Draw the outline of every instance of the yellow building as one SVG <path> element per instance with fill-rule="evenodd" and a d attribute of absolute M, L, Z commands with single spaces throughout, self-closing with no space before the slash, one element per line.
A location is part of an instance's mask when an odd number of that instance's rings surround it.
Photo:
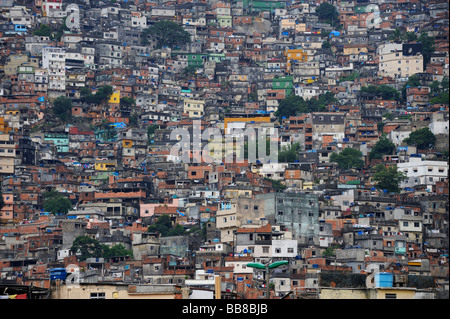
<path fill-rule="evenodd" d="M 184 101 L 183 108 L 183 112 L 189 114 L 187 115 L 191 118 L 201 118 L 204 114 L 205 101 L 203 100 L 185 99 Z"/>
<path fill-rule="evenodd" d="M 307 190 L 308 189 L 314 189 L 314 182 L 303 182 L 303 189 Z"/>
<path fill-rule="evenodd" d="M 94 169 L 97 171 L 111 171 L 115 170 L 116 166 L 116 160 L 96 160 L 95 162 Z"/>
<path fill-rule="evenodd" d="M 285 51 L 285 55 L 287 60 L 287 71 L 290 72 L 291 68 L 291 61 L 306 62 L 308 57 L 307 53 L 305 52 L 301 49 L 288 49 Z"/>
<path fill-rule="evenodd" d="M 266 123 L 270 123 L 270 116 L 257 116 L 253 117 L 229 117 L 224 119 L 224 126 L 225 132 L 227 132 L 228 124 L 231 123 L 241 122 L 242 123 L 249 123 L 253 122 L 257 123 L 261 123 L 265 122 Z"/>
<path fill-rule="evenodd" d="M 13 129 L 13 128 L 9 126 L 8 122 L 6 122 L 4 117 L 0 117 L 0 133 L 8 133 L 12 131 Z"/>
<path fill-rule="evenodd" d="M 417 288 L 395 287 L 388 288 L 320 288 L 320 299 L 415 299 L 417 291 Z"/>
<path fill-rule="evenodd" d="M 367 54 L 368 52 L 368 47 L 365 45 L 347 45 L 343 47 L 343 55 L 357 55 L 363 53 L 363 54 Z"/>
<path fill-rule="evenodd" d="M 116 91 L 112 93 L 108 102 L 109 103 L 115 104 L 119 104 L 120 102 L 120 91 Z"/>
<path fill-rule="evenodd" d="M 129 139 L 126 139 L 122 140 L 122 147 L 124 148 L 128 148 L 133 147 L 133 140 Z"/>
<path fill-rule="evenodd" d="M 76 283 L 78 284 L 68 286 L 64 284 L 59 284 L 52 291 L 50 299 L 175 299 L 175 297 L 182 292 L 174 285 L 162 284 L 143 285 L 137 284 L 115 283 Z"/>

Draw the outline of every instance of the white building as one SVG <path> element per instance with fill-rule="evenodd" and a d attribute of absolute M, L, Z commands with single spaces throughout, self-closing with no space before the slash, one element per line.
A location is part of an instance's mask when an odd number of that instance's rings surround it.
<path fill-rule="evenodd" d="M 432 133 L 436 135 L 440 134 L 444 134 L 448 135 L 449 133 L 449 122 L 448 120 L 446 121 L 434 121 L 429 124 L 429 128 Z"/>
<path fill-rule="evenodd" d="M 48 90 L 61 91 L 65 91 L 65 67 L 66 69 L 65 61 L 65 49 L 56 47 L 44 47 L 42 53 L 42 67 L 47 70 L 48 74 Z"/>
<path fill-rule="evenodd" d="M 31 15 L 30 10 L 23 6 L 15 6 L 9 9 L 9 17 L 12 24 L 22 25 L 26 25 L 27 27 L 31 27 L 33 26 L 35 22 L 35 18 Z"/>
<path fill-rule="evenodd" d="M 298 255 L 297 250 L 298 244 L 297 240 L 290 240 L 285 239 L 281 240 L 272 240 L 272 257 L 283 258 L 293 258 Z"/>
<path fill-rule="evenodd" d="M 393 131 L 389 132 L 388 137 L 392 142 L 397 147 L 402 145 L 403 140 L 409 137 L 409 136 L 412 132 L 412 130 L 391 130 Z"/>
<path fill-rule="evenodd" d="M 266 177 L 275 180 L 284 180 L 285 172 L 286 168 L 288 167 L 288 163 L 264 163 L 260 169 L 259 168 L 259 173 L 262 177 Z"/>
<path fill-rule="evenodd" d="M 142 28 L 146 28 L 147 26 L 147 17 L 143 15 L 139 16 L 132 16 L 131 19 L 131 27 L 135 28 L 139 27 Z"/>
<path fill-rule="evenodd" d="M 428 186 L 435 185 L 436 182 L 445 180 L 448 176 L 448 163 L 445 161 L 439 161 L 423 160 L 418 157 L 410 157 L 409 162 L 397 163 L 398 171 L 403 172 L 407 175 L 407 179 L 401 183 L 400 187 L 403 188 L 408 187 L 412 187 L 416 185 L 426 185 Z"/>
<path fill-rule="evenodd" d="M 62 0 L 43 0 L 42 3 L 42 7 L 43 15 L 48 17 L 61 18 L 67 15 L 65 11 L 63 9 L 63 5 Z"/>
<path fill-rule="evenodd" d="M 378 59 L 378 65 L 379 67 L 378 76 L 398 78 L 407 78 L 412 75 L 423 72 L 423 57 L 421 52 L 410 52 L 409 48 L 404 46 L 406 44 L 398 43 L 386 43 L 378 46 L 377 48 L 376 55 Z"/>

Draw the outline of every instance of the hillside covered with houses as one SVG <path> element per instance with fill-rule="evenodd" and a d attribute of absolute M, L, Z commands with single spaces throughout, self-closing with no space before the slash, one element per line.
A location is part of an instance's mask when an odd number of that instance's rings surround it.
<path fill-rule="evenodd" d="M 449 196 L 449 2 L 445 0 L 314 0 L 0 0 L 0 299 L 448 299 Z"/>

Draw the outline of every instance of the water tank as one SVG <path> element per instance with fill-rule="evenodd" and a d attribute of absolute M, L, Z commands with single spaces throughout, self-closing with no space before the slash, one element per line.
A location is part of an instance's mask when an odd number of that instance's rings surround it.
<path fill-rule="evenodd" d="M 378 272 L 380 273 L 375 273 L 375 286 L 378 288 L 386 288 L 393 287 L 393 275 L 392 273 L 384 272 Z"/>

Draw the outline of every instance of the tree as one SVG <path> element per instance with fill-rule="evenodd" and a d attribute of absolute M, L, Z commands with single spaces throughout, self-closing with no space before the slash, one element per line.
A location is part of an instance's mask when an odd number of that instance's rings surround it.
<path fill-rule="evenodd" d="M 448 77 L 444 77 L 441 82 L 436 81 L 436 80 L 432 82 L 429 86 L 430 86 L 430 104 L 449 104 L 449 79 Z"/>
<path fill-rule="evenodd" d="M 304 101 L 305 100 L 301 97 L 296 95 L 291 95 L 280 101 L 277 111 L 276 110 L 275 114 L 279 119 L 281 121 L 283 117 L 289 118 L 290 116 L 294 116 L 298 113 L 300 112 L 300 106 Z"/>
<path fill-rule="evenodd" d="M 414 145 L 419 149 L 427 149 L 431 147 L 434 147 L 436 141 L 436 137 L 431 131 L 428 127 L 424 127 L 424 128 L 411 132 L 408 138 L 407 138 L 402 141 L 406 143 L 409 145 Z"/>
<path fill-rule="evenodd" d="M 392 155 L 396 148 L 394 144 L 387 138 L 385 134 L 383 134 L 374 146 L 371 151 L 369 155 L 369 160 L 376 159 L 382 159 L 383 155 Z"/>
<path fill-rule="evenodd" d="M 332 244 L 332 245 L 326 248 L 325 251 L 323 251 L 322 255 L 326 257 L 328 257 L 335 256 L 336 252 L 336 250 L 340 248 L 340 246 L 336 244 Z"/>
<path fill-rule="evenodd" d="M 249 157 L 249 141 L 246 139 L 244 142 L 244 159 L 248 159 Z M 251 150 L 253 150 L 253 144 L 255 144 L 254 151 L 255 149 L 255 156 L 259 155 L 259 139 L 256 140 L 251 142 L 250 146 L 252 147 Z M 265 147 L 266 153 L 265 155 L 269 155 L 271 150 L 270 147 L 270 140 L 271 139 L 267 138 L 265 143 L 266 143 Z"/>
<path fill-rule="evenodd" d="M 281 162 L 294 162 L 299 159 L 299 152 L 301 149 L 300 143 L 298 142 L 287 147 L 285 146 L 279 151 L 278 156 L 278 161 Z"/>
<path fill-rule="evenodd" d="M 402 31 L 399 29 L 394 29 L 394 30 L 389 36 L 389 40 L 398 41 L 400 41 L 402 35 Z"/>
<path fill-rule="evenodd" d="M 106 258 L 117 257 L 123 257 L 128 256 L 132 257 L 133 256 L 133 252 L 132 250 L 128 250 L 121 244 L 117 244 L 119 245 L 115 245 L 110 248 L 109 246 L 105 245 L 101 245 L 102 251 L 102 257 Z"/>
<path fill-rule="evenodd" d="M 162 215 L 154 224 L 149 226 L 148 229 L 149 232 L 156 232 L 160 233 L 161 237 L 186 235 L 185 234 L 185 230 L 181 225 L 177 224 L 178 225 L 173 225 L 171 220 L 169 216 L 167 215 Z"/>
<path fill-rule="evenodd" d="M 401 182 L 407 178 L 403 172 L 398 171 L 396 166 L 390 166 L 387 168 L 382 164 L 378 164 L 375 168 L 375 173 L 372 179 L 377 183 L 375 184 L 376 188 L 384 190 L 391 192 L 397 193 L 400 191 L 399 184 Z"/>
<path fill-rule="evenodd" d="M 136 105 L 136 101 L 132 98 L 128 97 L 121 97 L 120 100 L 120 106 L 124 108 L 128 108 L 132 107 Z"/>
<path fill-rule="evenodd" d="M 0 188 L 0 211 L 4 206 L 5 204 L 4 199 L 2 194 L 1 185 Z"/>
<path fill-rule="evenodd" d="M 149 37 L 156 40 L 156 48 L 161 48 L 167 46 L 171 48 L 175 48 L 191 42 L 190 34 L 186 31 L 179 25 L 175 22 L 163 20 L 163 21 L 156 22 L 151 26 L 143 30 L 141 36 L 144 45 L 149 45 Z"/>
<path fill-rule="evenodd" d="M 403 86 L 402 85 L 401 91 L 401 95 L 403 99 L 405 102 L 407 97 L 406 94 L 407 87 L 417 87 L 422 85 L 418 76 L 416 75 L 412 75 L 412 77 L 411 75 Z"/>
<path fill-rule="evenodd" d="M 149 144 L 151 139 L 154 135 L 157 128 L 158 130 L 159 126 L 156 124 L 152 124 L 147 127 L 147 133 Z"/>
<path fill-rule="evenodd" d="M 330 157 L 330 161 L 335 162 L 337 163 L 339 167 L 346 169 L 352 168 L 356 168 L 358 169 L 364 166 L 364 162 L 362 158 L 362 154 L 359 150 L 352 148 L 345 148 L 344 150 L 339 153 L 332 153 Z"/>
<path fill-rule="evenodd" d="M 61 25 L 59 26 L 57 31 L 56 34 L 53 34 L 52 32 L 52 38 L 58 42 L 62 39 L 61 38 L 65 31 L 69 31 L 70 29 L 67 27 L 66 22 L 67 17 L 64 17 Z"/>
<path fill-rule="evenodd" d="M 325 111 L 327 105 L 332 103 L 336 103 L 337 101 L 332 92 L 327 92 L 322 94 L 317 98 L 313 98 L 306 100 L 299 96 L 295 95 L 291 95 L 280 101 L 278 108 L 275 114 L 281 122 L 283 117 L 287 118 L 299 114 L 305 113 Z"/>
<path fill-rule="evenodd" d="M 426 65 L 430 62 L 431 56 L 431 55 L 434 51 L 435 50 L 434 37 L 429 37 L 426 32 L 422 32 L 419 37 L 418 40 L 422 45 L 422 53 L 423 57 L 424 69 L 426 69 Z"/>
<path fill-rule="evenodd" d="M 34 31 L 33 30 L 33 34 L 39 36 L 51 36 L 52 32 L 52 31 L 49 25 L 45 24 L 40 24 L 39 29 L 38 29 Z"/>
<path fill-rule="evenodd" d="M 51 191 L 43 194 L 44 199 L 44 203 L 43 207 L 45 211 L 50 212 L 54 214 L 67 214 L 70 209 L 72 209 L 72 204 L 70 200 L 66 197 L 55 191 Z"/>
<path fill-rule="evenodd" d="M 79 258 L 81 262 L 84 261 L 88 258 L 97 258 L 102 257 L 103 251 L 102 245 L 96 240 L 88 236 L 78 236 L 74 240 L 70 249 L 71 252 L 75 254 L 81 254 Z"/>
<path fill-rule="evenodd" d="M 288 187 L 282 183 L 282 182 L 278 180 L 274 180 L 266 177 L 263 179 L 269 181 L 272 183 L 272 188 L 277 192 L 281 192 L 283 191 Z"/>
<path fill-rule="evenodd" d="M 331 43 L 327 40 L 326 40 L 322 42 L 322 47 L 323 49 L 327 49 L 331 48 Z"/>
<path fill-rule="evenodd" d="M 339 14 L 335 6 L 326 2 L 322 2 L 319 7 L 316 8 L 315 12 L 317 13 L 318 17 L 319 20 L 326 23 L 331 24 L 331 26 L 335 26 L 338 23 L 339 19 Z"/>
<path fill-rule="evenodd" d="M 183 69 L 183 71 L 181 75 L 184 77 L 182 78 L 188 79 L 192 78 L 196 73 L 197 71 L 197 67 L 192 65 L 190 65 Z"/>
<path fill-rule="evenodd" d="M 71 115 L 72 103 L 71 99 L 68 98 L 64 96 L 59 96 L 54 100 L 53 104 L 52 113 L 57 117 L 63 121 L 65 122 L 69 119 Z"/>
<path fill-rule="evenodd" d="M 401 95 L 399 91 L 398 91 L 394 88 L 384 84 L 382 85 L 370 85 L 367 87 L 361 87 L 360 92 L 360 94 L 372 94 L 376 96 L 380 97 L 384 100 L 399 100 Z"/>
<path fill-rule="evenodd" d="M 83 96 L 84 99 L 87 103 L 100 104 L 108 100 L 113 93 L 113 87 L 109 85 L 105 85 L 101 87 L 100 87 L 95 94 L 91 93 L 87 94 L 87 90 L 82 93 L 87 95 Z"/>
<path fill-rule="evenodd" d="M 431 104 L 450 104 L 450 99 L 449 92 L 444 92 L 439 95 L 439 96 L 431 98 L 430 101 Z"/>

